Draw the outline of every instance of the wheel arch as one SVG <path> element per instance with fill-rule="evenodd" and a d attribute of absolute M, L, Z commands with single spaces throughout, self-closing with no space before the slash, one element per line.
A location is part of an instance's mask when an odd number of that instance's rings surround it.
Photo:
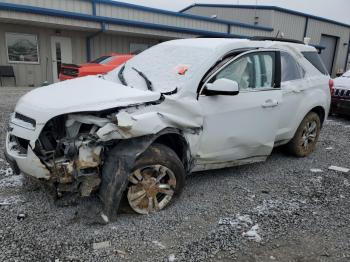
<path fill-rule="evenodd" d="M 121 140 L 116 144 L 114 144 L 112 149 L 108 153 L 104 164 L 102 168 L 102 180 L 99 192 L 99 196 L 103 203 L 103 216 L 107 218 L 107 220 L 115 220 L 120 201 L 125 190 L 126 189 L 129 173 L 138 156 L 139 156 L 149 148 L 153 143 L 159 143 L 169 147 L 174 150 L 176 154 L 180 154 L 182 162 L 187 173 L 190 169 L 191 165 L 190 149 L 186 139 L 182 134 L 181 130 L 174 128 L 166 128 L 155 134 L 127 139 Z"/>
<path fill-rule="evenodd" d="M 320 117 L 321 125 L 322 126 L 324 122 L 326 117 L 326 113 L 325 109 L 321 106 L 317 106 L 313 108 L 312 108 L 305 116 L 311 112 L 314 112 L 315 113 Z"/>
<path fill-rule="evenodd" d="M 187 173 L 190 169 L 191 164 L 191 159 L 190 148 L 188 143 L 186 139 L 179 130 L 175 129 L 169 129 L 167 128 L 159 133 L 154 140 L 152 144 L 154 143 L 158 143 L 166 146 L 173 150 L 179 158 L 183 164 L 186 171 Z"/>

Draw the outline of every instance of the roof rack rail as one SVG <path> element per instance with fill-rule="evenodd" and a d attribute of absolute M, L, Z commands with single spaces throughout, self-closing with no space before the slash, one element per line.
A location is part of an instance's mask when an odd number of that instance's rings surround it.
<path fill-rule="evenodd" d="M 249 39 L 249 37 L 247 36 L 233 35 L 217 36 L 205 35 L 201 35 L 199 36 L 194 37 L 197 38 L 225 38 L 223 39 L 227 38 L 232 39 L 230 38 L 237 39 Z"/>
<path fill-rule="evenodd" d="M 258 41 L 273 41 L 286 42 L 302 44 L 306 44 L 302 41 L 293 39 L 281 38 L 272 37 L 258 36 L 254 36 L 250 38 L 251 40 Z"/>

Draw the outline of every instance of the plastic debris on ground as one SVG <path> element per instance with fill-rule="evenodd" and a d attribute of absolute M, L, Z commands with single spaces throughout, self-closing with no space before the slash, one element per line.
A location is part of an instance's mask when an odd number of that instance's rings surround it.
<path fill-rule="evenodd" d="M 350 170 L 349 168 L 340 167 L 336 166 L 331 166 L 327 169 L 341 172 L 348 173 Z"/>
<path fill-rule="evenodd" d="M 103 241 L 105 242 L 101 242 L 93 243 L 93 249 L 96 250 L 104 248 L 107 248 L 111 246 L 111 242 L 109 241 Z"/>

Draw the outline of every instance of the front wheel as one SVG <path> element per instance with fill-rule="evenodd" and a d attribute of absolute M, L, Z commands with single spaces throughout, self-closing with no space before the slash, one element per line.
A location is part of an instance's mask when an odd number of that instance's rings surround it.
<path fill-rule="evenodd" d="M 289 152 L 294 155 L 298 157 L 303 157 L 307 156 L 313 152 L 317 143 L 321 128 L 321 124 L 320 117 L 314 112 L 309 112 L 305 117 L 299 126 L 294 136 L 290 142 L 286 145 Z"/>
<path fill-rule="evenodd" d="M 147 214 L 159 211 L 167 207 L 182 190 L 185 180 L 185 171 L 182 163 L 174 151 L 168 147 L 160 144 L 153 144 L 137 159 L 131 174 L 129 177 L 129 184 L 127 190 L 127 201 L 132 210 L 140 214 Z"/>

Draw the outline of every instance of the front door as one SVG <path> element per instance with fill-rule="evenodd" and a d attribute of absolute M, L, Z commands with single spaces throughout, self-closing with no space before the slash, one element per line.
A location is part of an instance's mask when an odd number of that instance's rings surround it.
<path fill-rule="evenodd" d="M 59 75 L 62 63 L 72 63 L 72 52 L 71 39 L 68 37 L 53 36 L 51 39 L 52 62 L 53 74 L 53 82 L 58 82 L 59 80 Z"/>
<path fill-rule="evenodd" d="M 205 93 L 199 96 L 199 102 L 203 111 L 204 117 L 204 125 L 197 157 L 198 164 L 207 164 L 222 163 L 228 161 L 240 160 L 258 156 L 266 156 L 270 154 L 273 148 L 280 116 L 280 105 L 282 97 L 281 88 L 275 88 L 275 59 L 277 54 L 273 51 L 265 52 L 254 52 L 244 55 L 225 65 L 220 71 L 210 78 L 208 82 L 212 83 L 221 78 L 226 78 L 237 82 L 240 90 L 239 94 L 234 96 L 219 95 L 215 96 L 206 96 Z"/>

